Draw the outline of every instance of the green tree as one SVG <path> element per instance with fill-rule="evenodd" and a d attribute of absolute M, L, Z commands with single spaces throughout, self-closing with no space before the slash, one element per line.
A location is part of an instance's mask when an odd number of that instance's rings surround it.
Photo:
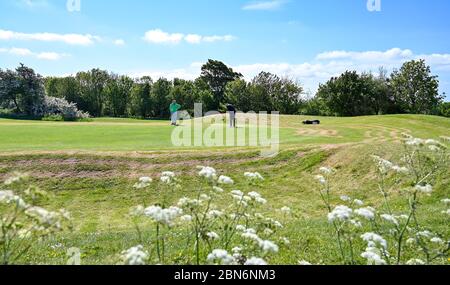
<path fill-rule="evenodd" d="M 331 78 L 326 84 L 320 84 L 316 97 L 323 102 L 331 114 L 341 116 L 350 116 L 373 115 L 377 114 L 376 91 L 373 75 L 367 74 L 359 75 L 356 71 L 347 71 L 340 76 Z"/>
<path fill-rule="evenodd" d="M 172 83 L 166 79 L 161 78 L 154 83 L 151 93 L 151 96 L 154 108 L 154 116 L 158 118 L 168 118 L 170 114 L 169 107 L 170 103 L 172 99 L 170 96 L 172 87 Z"/>
<path fill-rule="evenodd" d="M 129 112 L 131 116 L 138 117 L 147 118 L 152 116 L 152 106 L 151 93 L 153 81 L 150 77 L 144 76 L 136 81 L 132 88 L 130 98 Z"/>
<path fill-rule="evenodd" d="M 233 69 L 227 66 L 222 62 L 210 59 L 207 63 L 202 66 L 201 71 L 201 77 L 208 85 L 214 96 L 214 109 L 218 110 L 221 104 L 225 103 L 224 96 L 225 90 L 227 83 L 233 81 L 242 77 L 242 74 L 233 71 Z"/>
<path fill-rule="evenodd" d="M 3 104 L 9 105 L 12 103 L 17 113 L 28 115 L 34 115 L 35 108 L 43 104 L 45 96 L 45 90 L 43 82 L 43 78 L 32 69 L 22 64 L 14 71 L 9 70 L 5 71 L 0 71 L 0 99 Z"/>
<path fill-rule="evenodd" d="M 106 115 L 117 117 L 124 117 L 128 116 L 128 106 L 130 102 L 131 92 L 134 83 L 132 79 L 127 76 L 120 76 L 115 74 L 111 74 L 109 78 L 108 82 L 105 88 L 105 98 L 106 104 L 105 111 Z"/>
<path fill-rule="evenodd" d="M 443 97 L 439 95 L 439 84 L 438 77 L 431 74 L 431 68 L 427 66 L 424 60 L 413 60 L 403 64 L 400 70 L 395 70 L 392 74 L 390 84 L 395 101 L 400 107 L 402 112 L 416 114 L 431 114 L 435 112 L 442 101 Z"/>
<path fill-rule="evenodd" d="M 446 103 L 442 103 L 439 108 L 439 115 L 442 116 L 450 118 L 450 102 L 444 102 Z"/>
<path fill-rule="evenodd" d="M 243 112 L 248 112 L 252 110 L 252 100 L 250 92 L 248 86 L 249 85 L 244 79 L 239 79 L 228 83 L 226 87 L 225 96 L 228 102 L 232 104 L 239 110 Z"/>
<path fill-rule="evenodd" d="M 108 72 L 98 69 L 92 69 L 91 71 L 85 72 L 80 72 L 75 76 L 80 85 L 80 91 L 82 99 L 82 103 L 79 105 L 80 109 L 88 112 L 92 115 L 97 117 L 102 115 L 105 113 L 103 112 L 105 105 L 105 94 L 104 90 L 109 80 L 109 76 Z"/>

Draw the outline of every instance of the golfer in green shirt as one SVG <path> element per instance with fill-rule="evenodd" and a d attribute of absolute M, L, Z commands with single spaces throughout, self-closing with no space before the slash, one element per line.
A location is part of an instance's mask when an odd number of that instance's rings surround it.
<path fill-rule="evenodd" d="M 181 105 L 177 104 L 177 101 L 175 100 L 173 100 L 171 106 L 170 104 L 171 121 L 171 125 L 176 126 L 177 126 L 178 114 L 179 109 L 180 111 Z"/>

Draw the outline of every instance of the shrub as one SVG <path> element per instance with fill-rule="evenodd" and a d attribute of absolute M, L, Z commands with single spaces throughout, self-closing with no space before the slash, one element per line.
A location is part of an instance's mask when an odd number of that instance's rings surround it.
<path fill-rule="evenodd" d="M 61 117 L 66 121 L 76 120 L 89 118 L 89 114 L 83 112 L 78 109 L 76 103 L 71 103 L 63 99 L 51 97 L 46 96 L 42 104 L 34 107 L 33 113 L 37 116 L 52 118 L 56 118 L 55 116 Z"/>
<path fill-rule="evenodd" d="M 42 118 L 42 121 L 48 121 L 59 122 L 64 121 L 64 117 L 61 115 L 47 115 Z"/>
<path fill-rule="evenodd" d="M 450 102 L 445 102 L 447 103 L 443 103 L 440 105 L 439 112 L 440 115 L 445 117 L 450 118 Z"/>

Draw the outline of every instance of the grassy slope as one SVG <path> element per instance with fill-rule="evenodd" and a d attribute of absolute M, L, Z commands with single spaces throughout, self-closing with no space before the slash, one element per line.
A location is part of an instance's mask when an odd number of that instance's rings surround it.
<path fill-rule="evenodd" d="M 176 171 L 183 179 L 183 190 L 172 197 L 174 201 L 193 192 L 195 165 L 211 165 L 236 180 L 234 188 L 249 191 L 254 189 L 248 186 L 242 177 L 243 171 L 259 171 L 267 178 L 259 190 L 270 202 L 262 211 L 273 212 L 285 205 L 294 209 L 296 218 L 289 222 L 283 233 L 292 240 L 292 245 L 282 250 L 271 262 L 276 263 L 295 263 L 300 259 L 330 263 L 338 262 L 333 237 L 327 234 L 330 230 L 324 217 L 325 211 L 319 201 L 313 176 L 319 167 L 325 165 L 335 167 L 339 172 L 335 179 L 335 196 L 346 194 L 364 200 L 373 205 L 378 205 L 380 201 L 373 179 L 375 173 L 369 155 L 375 153 L 396 160 L 401 146 L 397 142 L 402 132 L 410 132 L 417 137 L 436 138 L 450 133 L 450 119 L 421 116 L 395 116 L 352 118 L 322 118 L 324 124 L 319 127 L 303 127 L 300 122 L 305 118 L 292 116 L 281 118 L 282 151 L 278 157 L 270 159 L 262 159 L 255 150 L 226 151 L 213 149 L 205 151 L 154 153 L 150 152 L 132 153 L 127 151 L 151 151 L 167 145 L 164 138 L 170 135 L 171 128 L 163 122 L 101 119 L 91 123 L 48 123 L 0 120 L 0 180 L 13 170 L 31 172 L 37 184 L 53 192 L 55 197 L 48 206 L 55 209 L 64 207 L 73 213 L 76 231 L 49 243 L 37 246 L 34 252 L 23 262 L 44 263 L 64 263 L 64 249 L 50 249 L 51 244 L 61 243 L 66 247 L 79 246 L 84 252 L 83 261 L 90 263 L 113 262 L 114 255 L 138 242 L 127 214 L 130 207 L 142 203 L 152 204 L 158 200 L 155 193 L 136 192 L 131 187 L 137 177 L 144 175 L 156 176 L 160 172 L 166 170 Z M 448 178 L 443 178 L 434 196 L 427 198 L 421 217 L 436 229 L 449 233 L 448 224 L 443 224 L 437 201 L 448 197 L 450 186 Z M 117 151 L 93 155 L 90 151 Z M 77 154 L 67 154 L 66 150 L 76 150 Z M 38 151 L 56 151 L 44 155 Z M 396 206 L 400 209 L 404 206 L 400 201 Z"/>

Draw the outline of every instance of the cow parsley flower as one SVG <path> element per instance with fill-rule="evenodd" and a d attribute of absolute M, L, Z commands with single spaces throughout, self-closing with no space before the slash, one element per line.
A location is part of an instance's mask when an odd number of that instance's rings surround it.
<path fill-rule="evenodd" d="M 368 265 L 385 265 L 388 263 L 381 257 L 381 253 L 380 250 L 374 247 L 368 247 L 365 252 L 362 253 L 361 256 L 362 257 L 368 261 Z"/>
<path fill-rule="evenodd" d="M 441 244 L 441 245 L 445 243 L 441 238 L 435 237 L 431 239 L 430 242 L 433 243 L 437 244 Z"/>
<path fill-rule="evenodd" d="M 450 206 L 450 199 L 446 198 L 448 199 L 445 199 L 441 200 L 441 202 L 448 206 L 449 204 Z"/>
<path fill-rule="evenodd" d="M 302 260 L 298 262 L 298 265 L 303 266 L 311 266 L 312 264 L 311 263 L 304 260 Z"/>
<path fill-rule="evenodd" d="M 148 252 L 143 250 L 143 246 L 141 245 L 137 245 L 139 246 L 134 247 L 122 252 L 121 256 L 123 264 L 128 265 L 145 265 L 148 258 L 149 257 Z"/>
<path fill-rule="evenodd" d="M 26 209 L 28 206 L 24 200 L 20 197 L 16 195 L 11 191 L 0 191 L 0 203 L 7 204 L 15 204 L 17 208 L 22 209 Z"/>
<path fill-rule="evenodd" d="M 274 243 L 270 241 L 266 240 L 260 240 L 259 243 L 259 245 L 264 252 L 265 253 L 276 253 L 279 251 L 279 247 Z"/>
<path fill-rule="evenodd" d="M 353 211 L 353 210 L 346 206 L 340 205 L 342 206 L 337 206 L 332 212 L 328 214 L 328 220 L 331 222 L 333 222 L 337 220 L 346 221 L 350 219 L 352 215 Z"/>
<path fill-rule="evenodd" d="M 217 264 L 224 265 L 231 265 L 235 264 L 236 261 L 234 257 L 228 254 L 229 253 L 225 250 L 219 249 L 214 249 L 212 253 L 208 255 L 207 260 L 209 263 L 213 262 Z"/>
<path fill-rule="evenodd" d="M 433 187 L 430 185 L 428 184 L 424 186 L 420 185 L 417 185 L 415 188 L 417 191 L 425 194 L 431 194 L 433 191 Z"/>
<path fill-rule="evenodd" d="M 283 206 L 280 210 L 281 212 L 287 215 L 289 215 L 291 212 L 291 208 L 290 208 L 286 206 L 284 208 Z"/>
<path fill-rule="evenodd" d="M 4 185 L 9 186 L 16 183 L 22 182 L 22 181 L 27 179 L 28 177 L 28 175 L 23 173 L 15 172 L 13 176 L 9 177 L 4 183 Z"/>
<path fill-rule="evenodd" d="M 425 141 L 422 139 L 417 138 L 413 138 L 411 137 L 410 139 L 406 141 L 406 145 L 413 146 L 420 146 L 425 144 Z"/>
<path fill-rule="evenodd" d="M 161 207 L 157 206 L 153 206 L 146 208 L 144 211 L 144 215 L 151 218 L 155 221 L 162 224 L 169 226 L 171 226 L 172 225 L 174 220 L 183 213 L 182 209 L 181 209 L 177 207 L 171 207 L 167 209 L 162 209 Z"/>
<path fill-rule="evenodd" d="M 242 225 L 237 225 L 236 228 L 237 231 L 241 231 L 242 232 L 246 231 L 246 227 Z"/>
<path fill-rule="evenodd" d="M 412 259 L 408 261 L 407 261 L 406 265 L 412 266 L 413 265 L 425 265 L 425 262 L 423 260 L 419 259 Z"/>
<path fill-rule="evenodd" d="M 165 184 L 172 184 L 175 180 L 176 175 L 175 174 L 174 172 L 166 171 L 161 174 L 160 181 Z"/>
<path fill-rule="evenodd" d="M 252 180 L 264 180 L 263 176 L 260 173 L 256 172 L 245 172 L 244 175 L 247 179 Z"/>
<path fill-rule="evenodd" d="M 144 215 L 145 208 L 143 207 L 145 206 L 140 205 L 135 207 L 130 210 L 130 215 L 134 217 L 138 217 Z"/>
<path fill-rule="evenodd" d="M 333 173 L 333 170 L 330 168 L 326 167 L 322 167 L 318 170 L 320 170 L 320 172 L 326 175 L 329 175 Z"/>
<path fill-rule="evenodd" d="M 220 184 L 230 185 L 234 184 L 234 182 L 230 177 L 226 176 L 223 176 L 223 175 L 219 177 L 218 182 Z"/>
<path fill-rule="evenodd" d="M 248 197 L 249 197 L 251 201 L 255 201 L 257 203 L 262 204 L 266 204 L 267 202 L 268 201 L 263 198 L 262 197 L 259 193 L 255 192 L 250 192 L 249 194 L 248 192 Z"/>
<path fill-rule="evenodd" d="M 190 215 L 184 215 L 180 217 L 180 220 L 184 222 L 188 222 L 188 223 L 192 221 L 193 219 L 194 218 Z"/>
<path fill-rule="evenodd" d="M 344 201 L 342 202 L 347 202 L 351 201 L 351 198 L 350 197 L 346 195 L 342 195 L 341 197 L 340 195 L 340 200 Z"/>
<path fill-rule="evenodd" d="M 397 226 L 399 225 L 399 223 L 396 217 L 392 216 L 393 215 L 384 214 L 380 216 L 382 219 L 393 224 Z"/>
<path fill-rule="evenodd" d="M 143 189 L 148 187 L 153 182 L 152 178 L 148 177 L 140 177 L 138 183 L 134 184 L 133 188 L 138 189 Z"/>
<path fill-rule="evenodd" d="M 246 261 L 244 265 L 251 266 L 263 266 L 267 265 L 267 262 L 261 258 L 253 257 Z"/>
<path fill-rule="evenodd" d="M 373 233 L 366 233 L 362 235 L 361 238 L 368 243 L 369 247 L 377 247 L 377 245 L 381 246 L 382 248 L 387 249 L 387 241 L 381 236 L 377 234 Z"/>
<path fill-rule="evenodd" d="M 222 188 L 215 186 L 214 185 L 213 190 L 214 192 L 219 193 L 219 194 L 224 192 L 224 190 Z"/>
<path fill-rule="evenodd" d="M 214 240 L 218 240 L 220 237 L 217 233 L 213 232 L 209 232 L 205 235 L 209 238 L 207 239 Z"/>
<path fill-rule="evenodd" d="M 316 175 L 315 178 L 320 184 L 324 185 L 326 184 L 326 180 L 324 176 L 320 175 Z"/>
<path fill-rule="evenodd" d="M 209 167 L 199 166 L 198 168 L 200 169 L 199 174 L 199 176 L 203 177 L 209 180 L 213 180 L 217 178 L 217 173 L 215 169 L 211 167 Z"/>
<path fill-rule="evenodd" d="M 223 216 L 225 214 L 221 211 L 217 210 L 212 210 L 207 213 L 207 217 L 210 219 L 213 219 L 218 218 Z"/>
<path fill-rule="evenodd" d="M 395 165 L 391 162 L 378 156 L 374 156 L 376 155 L 372 156 L 375 161 L 377 162 L 378 166 L 379 169 L 381 173 L 386 173 L 394 167 Z"/>

